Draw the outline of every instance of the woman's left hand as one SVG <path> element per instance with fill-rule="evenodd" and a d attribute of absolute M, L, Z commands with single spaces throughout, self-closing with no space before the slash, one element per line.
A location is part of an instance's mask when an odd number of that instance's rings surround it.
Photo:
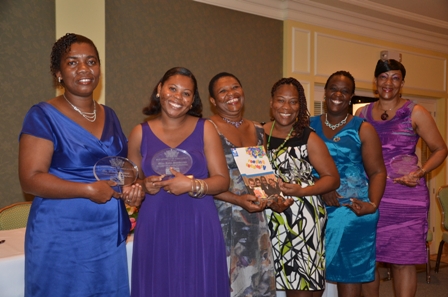
<path fill-rule="evenodd" d="M 145 193 L 142 188 L 142 186 L 138 183 L 136 183 L 129 186 L 123 186 L 123 192 L 121 196 L 121 197 L 125 202 L 127 205 L 132 206 L 139 207 L 144 199 Z"/>
<path fill-rule="evenodd" d="M 351 198 L 350 201 L 353 203 L 349 204 L 342 204 L 345 206 L 349 208 L 358 216 L 362 216 L 367 214 L 371 214 L 375 213 L 377 209 L 372 203 L 366 202 L 360 200 L 355 198 Z"/>
<path fill-rule="evenodd" d="M 280 213 L 284 211 L 292 205 L 294 201 L 292 198 L 288 198 L 286 199 L 279 195 L 275 195 L 275 198 L 269 199 L 268 204 L 267 206 L 273 210 L 278 213 Z"/>
<path fill-rule="evenodd" d="M 175 176 L 172 178 L 158 182 L 156 182 L 156 185 L 160 186 L 162 188 L 166 191 L 171 194 L 178 195 L 192 191 L 192 183 L 193 183 L 192 179 L 177 171 L 172 168 L 170 168 L 171 173 Z"/>
<path fill-rule="evenodd" d="M 296 184 L 283 182 L 280 178 L 278 181 L 279 188 L 284 195 L 287 196 L 294 196 L 301 197 L 300 191 L 302 188 L 300 185 Z"/>
<path fill-rule="evenodd" d="M 393 182 L 396 183 L 410 187 L 414 187 L 418 185 L 420 180 L 419 175 L 419 169 L 418 171 L 409 173 L 408 175 L 405 175 L 401 177 L 393 179 Z"/>

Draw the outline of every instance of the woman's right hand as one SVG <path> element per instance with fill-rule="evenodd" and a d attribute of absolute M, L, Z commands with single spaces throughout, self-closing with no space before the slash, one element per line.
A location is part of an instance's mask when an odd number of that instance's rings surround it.
<path fill-rule="evenodd" d="M 259 199 L 255 196 L 248 194 L 245 194 L 241 195 L 234 195 L 236 196 L 236 200 L 234 204 L 235 204 L 243 208 L 247 211 L 251 213 L 255 212 L 259 212 L 263 211 L 266 207 L 267 203 L 267 199 Z"/>
<path fill-rule="evenodd" d="M 166 175 L 161 175 L 163 176 L 151 176 L 147 177 L 144 179 L 144 183 L 145 191 L 150 194 L 153 195 L 159 192 L 159 191 L 162 186 L 158 182 L 162 181 L 165 176 Z"/>
<path fill-rule="evenodd" d="M 332 206 L 339 207 L 340 205 L 338 198 L 342 198 L 341 197 L 336 191 L 332 191 L 321 195 L 324 202 L 327 206 Z"/>
<path fill-rule="evenodd" d="M 105 203 L 109 201 L 112 197 L 115 198 L 119 198 L 121 197 L 121 193 L 116 192 L 112 187 L 117 185 L 117 183 L 112 181 L 108 181 L 102 180 L 103 181 L 98 181 L 88 184 L 87 185 L 88 195 L 86 195 L 90 200 L 96 203 Z"/>

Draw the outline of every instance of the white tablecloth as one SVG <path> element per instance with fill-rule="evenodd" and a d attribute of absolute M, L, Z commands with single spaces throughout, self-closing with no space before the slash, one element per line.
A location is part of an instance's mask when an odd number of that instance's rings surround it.
<path fill-rule="evenodd" d="M 24 297 L 24 246 L 25 228 L 20 229 L 8 230 L 0 231 L 0 240 L 5 240 L 5 242 L 0 245 L 0 297 Z M 129 271 L 129 280 L 130 282 L 131 274 L 132 254 L 133 242 L 132 237 L 129 237 L 127 244 L 127 255 Z M 337 292 L 336 285 L 327 283 L 327 287 L 322 297 L 338 297 Z M 285 293 L 282 291 L 277 291 L 277 297 L 286 297 Z"/>
<path fill-rule="evenodd" d="M 25 228 L 20 229 L 8 230 L 0 231 L 0 240 L 5 240 L 5 242 L 0 245 L 0 297 L 24 297 L 24 246 Z M 131 271 L 131 263 L 133 243 L 131 236 L 127 243 L 127 255 L 129 271 Z M 129 274 L 129 282 L 130 280 L 130 272 Z"/>

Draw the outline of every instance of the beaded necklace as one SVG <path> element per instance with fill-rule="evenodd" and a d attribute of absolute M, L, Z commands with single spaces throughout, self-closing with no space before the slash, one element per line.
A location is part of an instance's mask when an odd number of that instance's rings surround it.
<path fill-rule="evenodd" d="M 277 151 L 281 151 L 280 150 L 290 138 L 291 135 L 294 130 L 294 127 L 292 127 L 284 141 L 277 149 Z M 269 150 L 270 145 L 270 141 L 273 130 L 275 123 L 275 121 L 274 121 L 271 127 L 271 128 L 267 143 L 267 150 Z"/>
<path fill-rule="evenodd" d="M 236 127 L 237 128 L 239 128 L 243 123 L 244 119 L 242 119 L 239 121 L 232 121 L 224 117 L 222 117 L 222 118 L 225 122 L 230 124 Z"/>

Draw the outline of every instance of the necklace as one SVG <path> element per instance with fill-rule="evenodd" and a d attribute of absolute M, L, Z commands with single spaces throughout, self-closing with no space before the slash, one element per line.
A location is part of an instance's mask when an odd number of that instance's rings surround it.
<path fill-rule="evenodd" d="M 96 103 L 92 98 L 92 100 L 94 104 L 94 111 L 92 112 L 82 112 L 79 108 L 74 105 L 66 98 L 65 93 L 63 93 L 63 96 L 67 102 L 71 105 L 72 108 L 80 114 L 87 120 L 90 122 L 95 122 L 96 118 Z"/>
<path fill-rule="evenodd" d="M 397 104 L 393 107 L 387 110 L 384 110 L 381 106 L 379 102 L 378 103 L 379 108 L 383 110 L 385 112 L 381 114 L 381 119 L 384 121 L 388 119 L 389 115 L 388 116 L 387 111 L 391 111 L 393 109 L 398 106 L 399 103 Z"/>
<path fill-rule="evenodd" d="M 330 124 L 327 118 L 327 112 L 325 115 L 325 125 L 331 129 L 334 130 L 341 126 L 344 126 L 342 125 L 346 124 L 347 119 L 349 114 L 347 114 L 345 118 L 340 122 L 334 125 Z"/>
<path fill-rule="evenodd" d="M 229 124 L 233 125 L 234 127 L 239 128 L 243 123 L 244 119 L 242 119 L 239 121 L 232 121 L 224 117 L 222 117 L 223 120 Z"/>
<path fill-rule="evenodd" d="M 292 127 L 284 141 L 277 149 L 277 151 L 280 151 L 288 140 L 289 140 L 291 135 L 294 130 L 294 127 Z M 269 150 L 270 145 L 270 141 L 273 130 L 275 123 L 275 121 L 274 121 L 271 127 L 271 128 L 267 143 L 267 150 Z"/>

